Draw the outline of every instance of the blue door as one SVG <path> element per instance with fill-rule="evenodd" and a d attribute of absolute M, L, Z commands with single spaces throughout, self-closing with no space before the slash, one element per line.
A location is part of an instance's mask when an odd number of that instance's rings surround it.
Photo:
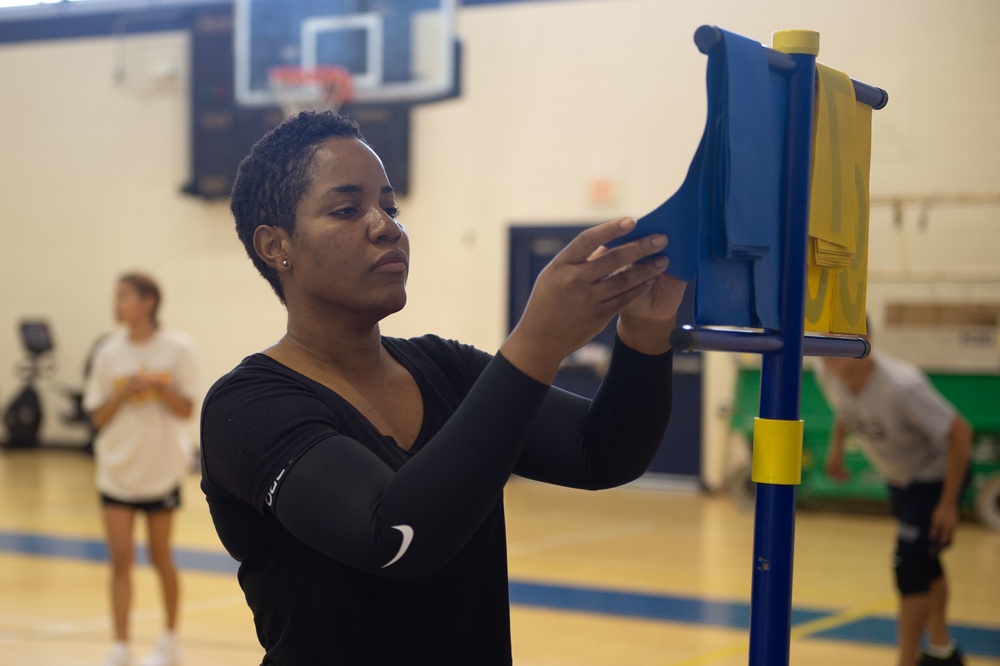
<path fill-rule="evenodd" d="M 650 468 L 651 473 L 700 480 L 701 460 L 702 358 L 699 352 L 676 354 L 674 365 L 674 390 L 670 425 Z M 512 226 L 509 235 L 510 264 L 508 330 L 512 330 L 524 309 L 536 278 L 541 271 L 585 226 Z M 566 360 L 557 376 L 555 384 L 563 388 L 588 397 L 593 397 L 601 380 L 614 336 L 614 320 L 589 343 Z M 693 289 L 689 288 L 678 314 L 678 325 L 689 324 L 693 321 Z"/>

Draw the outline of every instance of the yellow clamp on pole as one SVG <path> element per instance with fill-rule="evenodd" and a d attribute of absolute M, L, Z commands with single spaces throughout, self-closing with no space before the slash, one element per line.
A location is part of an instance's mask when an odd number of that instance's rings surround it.
<path fill-rule="evenodd" d="M 804 420 L 771 420 L 757 417 L 754 421 L 752 476 L 752 482 L 782 485 L 800 485 L 801 479 Z"/>
<path fill-rule="evenodd" d="M 805 54 L 818 56 L 819 50 L 819 33 L 811 30 L 782 30 L 772 33 L 772 49 L 791 54 Z"/>

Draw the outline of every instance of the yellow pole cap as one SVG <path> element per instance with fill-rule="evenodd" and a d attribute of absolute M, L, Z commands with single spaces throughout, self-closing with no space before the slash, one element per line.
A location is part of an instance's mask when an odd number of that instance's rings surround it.
<path fill-rule="evenodd" d="M 811 30 L 782 30 L 772 33 L 772 49 L 791 54 L 805 54 L 818 56 L 819 50 L 819 33 Z"/>

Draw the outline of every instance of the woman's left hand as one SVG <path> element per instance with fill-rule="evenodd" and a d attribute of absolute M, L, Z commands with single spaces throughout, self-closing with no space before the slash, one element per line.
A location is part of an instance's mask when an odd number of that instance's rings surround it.
<path fill-rule="evenodd" d="M 632 301 L 620 311 L 620 317 L 650 324 L 673 322 L 684 294 L 687 283 L 665 273 L 662 273 L 655 277 L 649 290 L 643 295 Z"/>
<path fill-rule="evenodd" d="M 676 314 L 684 295 L 687 283 L 664 272 L 654 277 L 646 292 L 633 299 L 619 311 L 619 318 L 617 328 L 618 336 L 630 347 L 638 351 L 649 354 L 657 354 L 664 353 L 670 349 L 669 336 L 676 324 Z M 595 258 L 607 251 L 602 247 L 591 258 Z"/>

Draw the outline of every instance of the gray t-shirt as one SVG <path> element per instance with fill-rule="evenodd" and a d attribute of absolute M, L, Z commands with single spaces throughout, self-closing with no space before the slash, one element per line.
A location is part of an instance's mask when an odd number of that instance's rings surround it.
<path fill-rule="evenodd" d="M 857 435 L 864 451 L 873 465 L 889 484 L 900 488 L 919 481 L 939 481 L 944 478 L 947 465 L 947 438 L 957 411 L 931 384 L 925 375 L 913 364 L 872 351 L 875 369 L 866 385 L 857 394 L 847 389 L 839 379 L 817 366 L 817 382 L 831 407 L 848 430 Z"/>

